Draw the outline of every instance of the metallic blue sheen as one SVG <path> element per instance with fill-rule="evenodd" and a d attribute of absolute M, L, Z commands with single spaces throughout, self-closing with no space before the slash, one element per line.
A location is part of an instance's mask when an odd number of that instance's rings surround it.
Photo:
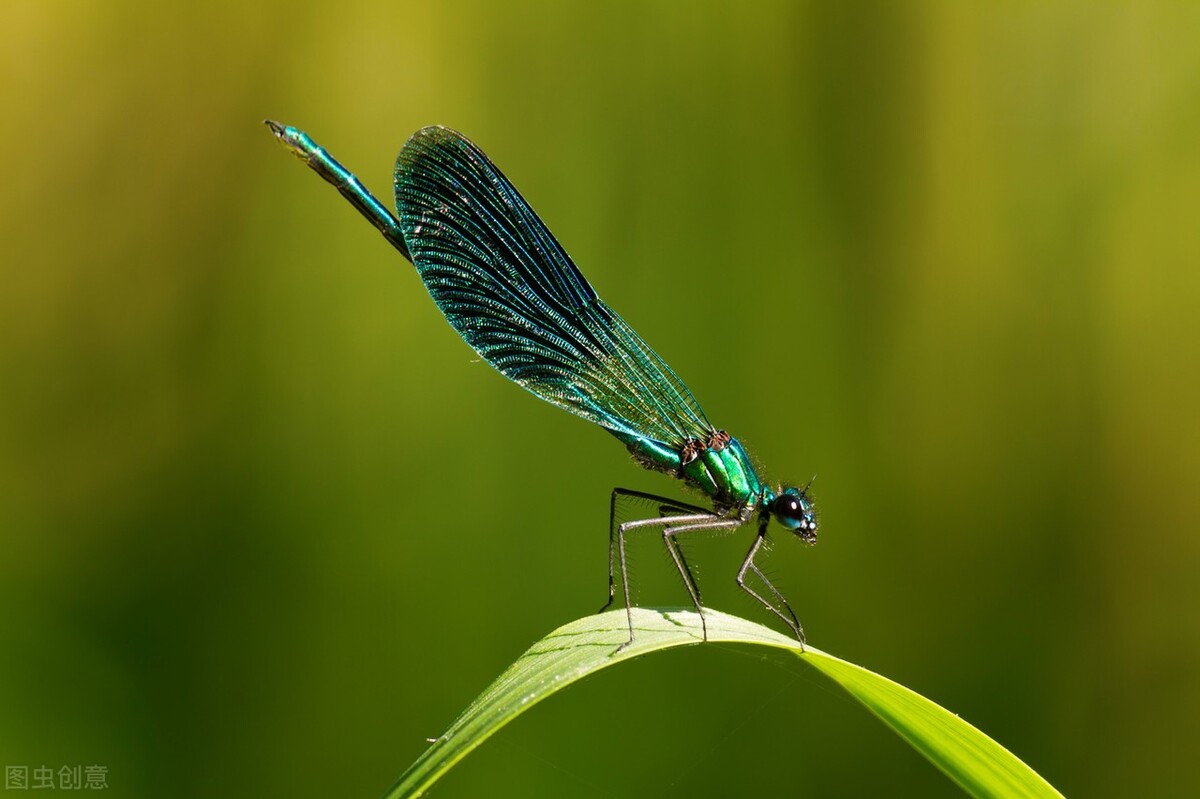
<path fill-rule="evenodd" d="M 805 488 L 783 487 L 777 493 L 761 482 L 741 442 L 711 424 L 690 390 L 658 354 L 602 300 L 519 192 L 479 148 L 459 133 L 442 127 L 426 127 L 412 136 L 400 151 L 394 170 L 395 216 L 372 196 L 356 178 L 301 130 L 267 121 L 280 142 L 340 192 L 415 267 L 430 296 L 459 335 L 494 369 L 541 399 L 603 427 L 622 442 L 642 466 L 674 476 L 711 499 L 711 510 L 622 488 L 613 489 L 610 506 L 608 607 L 615 597 L 618 560 L 629 631 L 628 645 L 635 638 L 624 538 L 634 530 L 657 528 L 704 624 L 699 588 L 678 543 L 681 534 L 737 530 L 757 515 L 757 533 L 735 578 L 739 586 L 788 625 L 802 642 L 804 631 L 787 601 L 756 564 L 755 557 L 763 547 L 772 517 L 806 543 L 817 541 L 817 519 Z M 618 505 L 639 502 L 648 515 L 642 518 L 622 517 Z"/>
<path fill-rule="evenodd" d="M 444 127 L 425 127 L 410 138 L 397 158 L 394 174 L 396 216 L 377 201 L 355 177 L 301 130 L 267 121 L 269 127 L 283 145 L 336 188 L 400 252 L 414 264 L 433 300 L 463 339 L 494 368 L 540 398 L 603 427 L 623 442 L 642 466 L 674 475 L 712 499 L 716 512 L 745 521 L 756 510 L 771 513 L 778 494 L 760 481 L 743 446 L 710 423 L 693 395 L 672 369 L 602 300 L 522 196 L 486 155 L 463 135 Z M 813 533 L 817 524 L 804 489 L 785 488 L 805 503 L 799 527 Z"/>

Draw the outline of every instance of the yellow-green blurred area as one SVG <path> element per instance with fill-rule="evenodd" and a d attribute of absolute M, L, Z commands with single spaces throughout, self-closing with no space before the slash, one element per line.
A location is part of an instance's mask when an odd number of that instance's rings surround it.
<path fill-rule="evenodd" d="M 778 533 L 768 566 L 819 647 L 890 676 L 963 715 L 1073 797 L 1196 796 L 1200 739 L 1200 6 L 1183 3 L 791 3 L 292 3 L 5 2 L 0 10 L 0 243 L 0 762 L 11 766 L 105 765 L 111 796 L 377 796 L 527 644 L 605 600 L 608 497 L 614 485 L 684 497 L 674 480 L 639 469 L 610 435 L 525 393 L 482 363 L 443 320 L 412 269 L 331 189 L 272 141 L 264 116 L 304 128 L 391 205 L 391 162 L 409 134 L 425 124 L 448 124 L 476 140 L 532 203 L 600 293 L 686 379 L 714 423 L 742 439 L 770 480 L 812 484 L 822 517 L 821 544 L 809 549 Z M 854 704 L 794 662 L 708 645 L 649 658 L 588 680 L 508 727 L 439 784 L 438 796 L 956 796 L 957 788 Z M 770 620 L 732 581 L 750 529 L 689 544 L 707 604 L 760 621 Z M 639 602 L 650 606 L 688 603 L 657 535 L 630 545 Z"/>

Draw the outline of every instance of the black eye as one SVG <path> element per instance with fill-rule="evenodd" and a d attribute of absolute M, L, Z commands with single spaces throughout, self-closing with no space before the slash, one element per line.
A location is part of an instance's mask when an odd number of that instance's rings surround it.
<path fill-rule="evenodd" d="M 784 495 L 777 504 L 776 514 L 784 518 L 790 520 L 794 519 L 798 520 L 801 515 L 801 507 L 799 502 L 795 497 Z"/>
<path fill-rule="evenodd" d="M 812 504 L 804 494 L 795 489 L 787 489 L 778 496 L 772 508 L 772 512 L 781 524 L 793 531 L 805 536 L 815 535 L 817 521 Z"/>

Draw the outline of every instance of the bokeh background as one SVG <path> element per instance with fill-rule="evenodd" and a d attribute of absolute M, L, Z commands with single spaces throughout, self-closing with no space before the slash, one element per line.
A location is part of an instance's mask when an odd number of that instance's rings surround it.
<path fill-rule="evenodd" d="M 268 116 L 306 128 L 390 204 L 390 165 L 407 135 L 424 124 L 450 124 L 474 138 L 524 192 L 600 292 L 686 378 L 713 420 L 745 441 L 772 480 L 815 481 L 824 529 L 815 549 L 778 541 L 770 565 L 818 646 L 884 673 L 962 714 L 1074 797 L 1196 796 L 1200 740 L 1200 8 L 1193 4 L 547 3 L 289 3 L 5 2 L 0 9 L 0 149 L 0 761 L 7 765 L 104 764 L 112 796 L 378 796 L 481 689 L 536 638 L 600 605 L 605 593 L 607 499 L 612 485 L 675 493 L 671 479 L 639 470 L 607 434 L 525 394 L 490 370 L 448 328 L 410 268 L 336 194 L 274 143 L 260 120 Z M 958 796 L 953 785 L 862 710 L 795 662 L 711 645 L 663 654 L 597 676 L 522 717 L 443 780 L 438 796 Z M 747 534 L 692 545 L 709 605 L 769 622 L 731 583 Z M 687 602 L 656 540 L 633 547 L 641 603 Z"/>

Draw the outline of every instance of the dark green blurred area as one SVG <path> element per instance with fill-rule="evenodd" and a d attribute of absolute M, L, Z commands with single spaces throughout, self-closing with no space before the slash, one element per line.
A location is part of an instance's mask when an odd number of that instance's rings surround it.
<path fill-rule="evenodd" d="M 351 2 L 227 4 L 6 3 L 0 11 L 3 169 L 0 307 L 0 763 L 30 765 L 105 764 L 112 796 L 378 796 L 475 695 L 533 640 L 603 602 L 608 491 L 615 485 L 675 493 L 671 480 L 639 470 L 609 435 L 519 391 L 478 360 L 445 323 L 410 268 L 329 188 L 276 145 L 259 121 L 267 115 L 307 130 L 390 204 L 390 165 L 407 135 L 425 124 L 449 124 L 473 138 L 525 193 L 597 289 L 689 383 L 713 421 L 741 438 L 774 481 L 816 479 L 823 540 L 812 550 L 781 539 L 768 563 L 818 646 L 897 679 L 977 724 L 1070 796 L 1196 796 L 1200 717 L 1200 7 L 1186 4 L 762 4 L 412 4 Z M 657 656 L 588 681 L 523 717 L 449 775 L 437 796 L 958 796 L 953 785 L 861 710 L 795 663 L 714 646 Z M 768 622 L 731 581 L 748 533 L 691 546 L 709 605 Z M 642 603 L 679 606 L 687 600 L 656 540 L 633 550 Z"/>

